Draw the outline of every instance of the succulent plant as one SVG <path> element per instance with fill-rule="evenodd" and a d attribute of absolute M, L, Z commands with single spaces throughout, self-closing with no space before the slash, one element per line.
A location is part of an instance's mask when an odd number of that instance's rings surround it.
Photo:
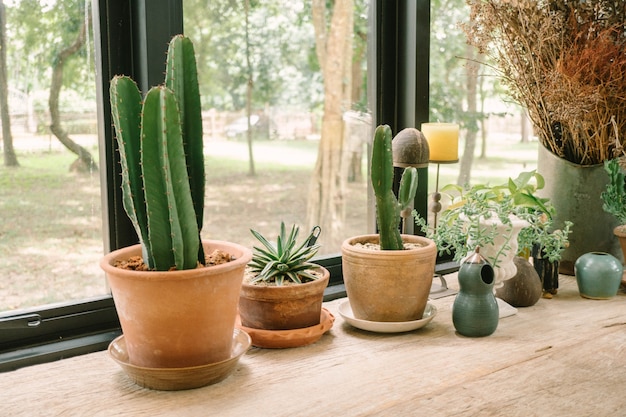
<path fill-rule="evenodd" d="M 194 49 L 191 40 L 178 34 L 169 43 L 165 84 L 150 89 L 143 100 L 136 83 L 128 76 L 114 76 L 110 86 L 110 99 L 122 169 L 123 205 L 141 241 L 144 261 L 151 270 L 194 269 L 199 262 L 205 263 L 200 237 L 203 215 L 205 182 L 201 111 Z"/>
<path fill-rule="evenodd" d="M 601 194 L 601 198 L 603 202 L 603 210 L 612 215 L 618 220 L 620 224 L 626 224 L 626 186 L 625 177 L 619 162 L 618 158 L 604 161 L 604 168 L 608 175 L 609 180 L 604 191 Z"/>
<path fill-rule="evenodd" d="M 275 245 L 268 241 L 265 237 L 255 230 L 250 230 L 257 240 L 262 243 L 263 248 L 254 246 L 252 259 L 248 265 L 254 277 L 250 279 L 250 283 L 265 282 L 274 282 L 276 286 L 284 285 L 285 279 L 299 284 L 308 281 L 317 280 L 319 276 L 311 273 L 311 269 L 317 268 L 317 265 L 308 261 L 319 251 L 320 245 L 315 243 L 314 234 L 315 230 L 297 246 L 297 239 L 299 232 L 299 227 L 294 224 L 288 235 L 284 222 L 281 222 L 279 234 Z"/>
<path fill-rule="evenodd" d="M 414 167 L 406 167 L 402 174 L 397 200 L 392 190 L 394 173 L 392 149 L 392 134 L 389 125 L 379 125 L 375 131 L 371 164 L 371 181 L 375 193 L 377 211 L 376 216 L 380 239 L 381 250 L 400 250 L 404 249 L 400 232 L 401 212 L 409 208 L 415 196 L 418 183 L 418 173 Z"/>

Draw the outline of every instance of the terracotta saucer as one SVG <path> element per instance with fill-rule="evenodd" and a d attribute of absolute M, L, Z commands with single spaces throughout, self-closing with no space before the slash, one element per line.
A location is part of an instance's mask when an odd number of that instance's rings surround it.
<path fill-rule="evenodd" d="M 250 336 L 246 332 L 235 328 L 233 336 L 233 344 L 230 358 L 219 362 L 191 367 L 177 368 L 150 368 L 133 365 L 129 361 L 128 353 L 126 349 L 126 343 L 123 335 L 118 337 L 111 342 L 108 349 L 110 355 L 122 368 L 134 383 L 143 387 L 158 390 L 182 390 L 196 388 L 220 382 L 233 372 L 240 358 L 249 348 L 251 344 Z"/>
<path fill-rule="evenodd" d="M 339 305 L 339 314 L 351 325 L 362 330 L 381 333 L 398 333 L 412 331 L 425 326 L 434 318 L 437 313 L 437 309 L 432 303 L 427 303 L 422 319 L 402 322 L 380 322 L 364 320 L 355 318 L 350 305 L 349 300 L 346 300 Z"/>
<path fill-rule="evenodd" d="M 242 326 L 239 317 L 235 325 L 249 334 L 252 340 L 252 345 L 261 348 L 289 348 L 303 346 L 313 343 L 320 339 L 323 334 L 332 328 L 335 318 L 327 309 L 322 308 L 320 320 L 320 324 L 311 327 L 289 330 L 267 330 L 251 328 Z"/>

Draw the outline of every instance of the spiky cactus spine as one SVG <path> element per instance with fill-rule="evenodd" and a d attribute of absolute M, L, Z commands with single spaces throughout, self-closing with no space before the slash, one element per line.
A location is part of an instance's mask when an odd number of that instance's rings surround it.
<path fill-rule="evenodd" d="M 124 76 L 115 76 L 111 83 L 111 106 L 122 165 L 124 206 L 140 238 L 143 248 L 144 259 L 149 268 L 159 270 L 195 268 L 199 260 L 204 261 L 201 249 L 200 238 L 204 200 L 204 161 L 202 149 L 202 126 L 197 76 L 193 46 L 188 39 L 178 35 L 171 40 L 168 55 L 166 86 L 153 87 L 147 94 L 141 107 L 141 94 L 133 80 Z"/>
<path fill-rule="evenodd" d="M 393 175 L 392 134 L 389 125 L 382 125 L 377 127 L 374 138 L 371 165 L 371 179 L 376 198 L 377 216 L 377 223 L 379 231 L 381 250 L 403 250 L 403 244 L 399 229 L 402 210 L 407 209 L 415 197 L 418 179 L 417 170 L 411 166 L 404 170 L 401 180 L 397 200 L 393 192 Z"/>

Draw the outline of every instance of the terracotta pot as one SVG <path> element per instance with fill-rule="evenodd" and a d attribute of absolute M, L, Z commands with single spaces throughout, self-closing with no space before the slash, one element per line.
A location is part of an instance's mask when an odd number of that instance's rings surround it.
<path fill-rule="evenodd" d="M 244 327 L 269 330 L 286 330 L 297 329 L 314 326 L 320 324 L 321 311 L 324 291 L 328 284 L 330 275 L 328 270 L 320 266 L 319 270 L 323 272 L 323 276 L 317 280 L 298 285 L 268 286 L 255 285 L 244 282 L 241 289 L 239 301 L 239 311 L 241 322 Z"/>
<path fill-rule="evenodd" d="M 430 239 L 424 237 L 409 235 L 402 235 L 404 243 L 421 243 L 421 247 L 406 250 L 374 250 L 354 245 L 358 243 L 378 244 L 379 236 L 375 234 L 352 237 L 342 243 L 342 264 L 344 281 L 349 301 L 354 315 L 357 319 L 381 322 L 411 321 L 421 319 L 426 305 L 433 279 L 437 250 L 435 243 Z"/>
<path fill-rule="evenodd" d="M 614 235 L 618 238 L 624 261 L 625 259 L 626 261 L 626 225 L 620 225 L 616 227 L 613 230 Z"/>
<path fill-rule="evenodd" d="M 623 256 L 622 259 L 626 261 L 626 225 L 621 225 L 614 228 L 614 235 L 618 238 Z M 621 283 L 622 285 L 626 286 L 626 273 L 622 276 Z"/>
<path fill-rule="evenodd" d="M 192 270 L 160 272 L 156 271 L 136 271 L 120 269 L 113 266 L 116 260 L 124 260 L 141 254 L 141 245 L 136 245 L 114 251 L 104 257 L 100 264 L 107 276 L 121 324 L 130 361 L 132 365 L 155 368 L 190 367 L 218 362 L 229 358 L 231 354 L 239 293 L 246 264 L 251 260 L 252 254 L 250 250 L 234 243 L 207 240 L 203 242 L 206 254 L 219 249 L 237 258 L 225 264 Z"/>

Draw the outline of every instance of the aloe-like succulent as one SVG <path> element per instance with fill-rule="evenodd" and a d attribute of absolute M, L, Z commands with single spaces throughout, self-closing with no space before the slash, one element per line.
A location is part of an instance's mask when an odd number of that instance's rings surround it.
<path fill-rule="evenodd" d="M 151 88 L 143 99 L 136 83 L 128 76 L 117 76 L 112 79 L 110 87 L 110 100 L 122 169 L 123 205 L 140 239 L 144 261 L 150 269 L 167 270 L 174 268 L 180 270 L 197 268 L 198 262 L 205 263 L 200 236 L 203 215 L 205 182 L 201 109 L 194 48 L 190 39 L 178 34 L 170 42 L 168 51 L 165 84 Z"/>
<path fill-rule="evenodd" d="M 257 240 L 262 243 L 263 248 L 254 246 L 252 259 L 248 265 L 254 277 L 250 278 L 250 284 L 262 281 L 275 283 L 276 286 L 282 286 L 286 279 L 299 284 L 318 279 L 318 275 L 312 274 L 311 270 L 319 266 L 308 261 L 319 251 L 320 245 L 314 243 L 314 231 L 297 246 L 297 239 L 299 232 L 299 227 L 294 224 L 288 235 L 284 222 L 281 222 L 280 231 L 275 245 L 258 232 L 254 230 L 250 230 Z"/>
<path fill-rule="evenodd" d="M 401 212 L 409 208 L 416 194 L 418 182 L 418 173 L 414 167 L 408 167 L 403 171 L 397 199 L 392 190 L 394 173 L 392 149 L 392 133 L 389 125 L 379 125 L 375 131 L 372 154 L 371 167 L 371 180 L 376 198 L 376 216 L 380 239 L 381 250 L 400 250 L 404 249 L 400 232 Z"/>

